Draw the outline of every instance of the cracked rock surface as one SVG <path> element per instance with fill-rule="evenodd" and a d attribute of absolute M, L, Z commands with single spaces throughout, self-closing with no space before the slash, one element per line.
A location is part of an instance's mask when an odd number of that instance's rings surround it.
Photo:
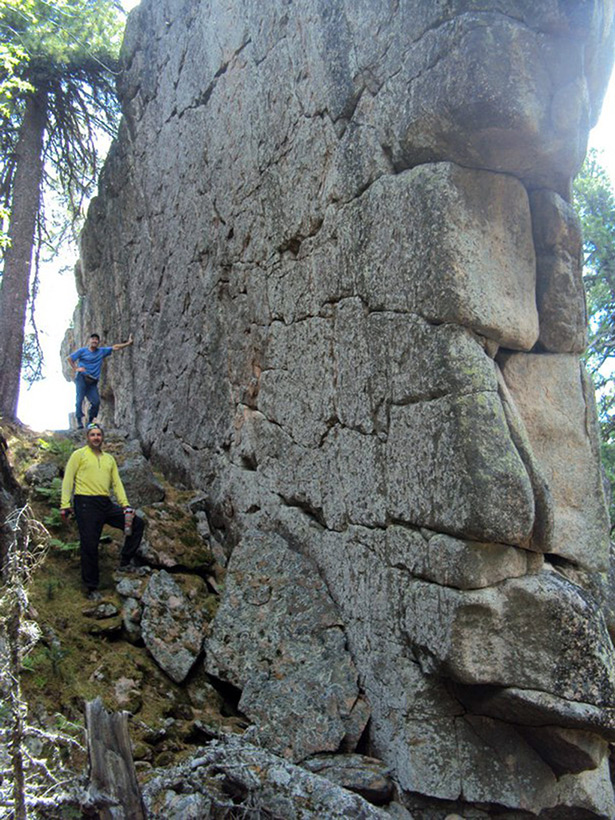
<path fill-rule="evenodd" d="M 297 761 L 316 753 L 359 751 L 385 762 L 402 805 L 419 816 L 613 817 L 615 804 L 608 768 L 608 741 L 613 740 L 614 654 L 608 627 L 609 522 L 600 471 L 594 400 L 579 360 L 585 338 L 579 231 L 569 203 L 570 181 L 582 162 L 589 126 L 595 121 L 612 59 L 613 9 L 607 2 L 492 0 L 377 2 L 143 0 L 128 20 L 120 84 L 124 118 L 83 231 L 78 281 L 81 300 L 65 345 L 72 350 L 93 325 L 135 335 L 135 347 L 108 365 L 103 414 L 136 434 L 153 465 L 197 492 L 218 559 L 230 565 L 222 606 L 202 647 L 193 641 L 179 675 L 186 675 L 202 649 L 209 673 L 239 689 L 240 704 L 268 748 Z M 151 628 L 126 614 L 136 633 Z"/>
<path fill-rule="evenodd" d="M 346 646 L 346 639 L 338 613 L 314 564 L 308 559 L 291 551 L 279 535 L 247 534 L 234 552 L 228 570 L 225 597 L 216 616 L 211 635 L 205 642 L 206 672 L 232 683 L 243 691 L 238 708 L 259 727 L 259 741 L 277 753 L 297 762 L 316 752 L 336 751 L 345 744 L 354 748 L 369 718 L 369 708 L 359 693 L 356 670 Z"/>

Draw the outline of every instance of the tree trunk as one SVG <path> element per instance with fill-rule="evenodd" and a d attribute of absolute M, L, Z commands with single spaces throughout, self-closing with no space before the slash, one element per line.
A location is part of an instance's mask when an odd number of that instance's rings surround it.
<path fill-rule="evenodd" d="M 132 754 L 126 712 L 110 713 L 106 711 L 99 697 L 94 700 L 86 703 L 85 709 L 89 763 L 88 812 L 94 811 L 98 820 L 145 820 L 146 816 L 137 779 Z"/>
<path fill-rule="evenodd" d="M 17 157 L 8 234 L 10 245 L 6 251 L 0 293 L 0 415 L 7 419 L 15 419 L 17 411 L 25 325 L 36 221 L 40 203 L 40 195 L 43 170 L 43 145 L 47 113 L 47 91 L 38 90 L 28 96 L 16 150 Z"/>

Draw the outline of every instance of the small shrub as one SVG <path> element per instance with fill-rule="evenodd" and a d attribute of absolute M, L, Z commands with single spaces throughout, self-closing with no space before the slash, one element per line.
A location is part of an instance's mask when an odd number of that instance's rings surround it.
<path fill-rule="evenodd" d="M 49 542 L 51 548 L 55 549 L 61 552 L 73 552 L 79 549 L 80 545 L 79 541 L 65 542 L 56 538 L 52 538 Z"/>
<path fill-rule="evenodd" d="M 34 489 L 34 494 L 47 500 L 49 504 L 56 507 L 60 505 L 61 501 L 62 479 L 58 477 L 55 477 L 48 486 L 36 486 Z"/>
<path fill-rule="evenodd" d="M 47 665 L 48 658 L 46 650 L 42 647 L 40 647 L 22 658 L 21 666 L 22 670 L 30 672 L 40 672 L 41 668 Z"/>
<path fill-rule="evenodd" d="M 58 466 L 63 469 L 74 449 L 74 445 L 72 441 L 68 439 L 58 438 L 47 439 L 39 438 L 37 441 L 38 446 L 47 453 Z"/>
<path fill-rule="evenodd" d="M 63 519 L 61 515 L 60 509 L 57 507 L 52 507 L 49 513 L 43 518 L 43 522 L 46 527 L 55 529 L 60 527 L 63 523 Z"/>

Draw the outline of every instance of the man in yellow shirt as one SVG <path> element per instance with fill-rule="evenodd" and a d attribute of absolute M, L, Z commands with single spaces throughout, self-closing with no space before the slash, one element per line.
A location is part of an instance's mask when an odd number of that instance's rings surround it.
<path fill-rule="evenodd" d="M 74 490 L 74 511 L 80 535 L 81 569 L 83 582 L 89 599 L 98 600 L 101 596 L 97 590 L 99 583 L 98 546 L 104 524 L 123 530 L 125 526 L 125 511 L 130 508 L 124 487 L 120 478 L 116 462 L 112 455 L 102 452 L 104 434 L 102 427 L 94 422 L 87 426 L 86 435 L 87 445 L 73 452 L 67 463 L 62 485 L 61 512 L 65 519 L 72 513 L 71 498 Z M 144 526 L 142 519 L 135 515 L 132 525 L 132 532 L 126 536 L 120 559 L 120 569 L 128 567 L 141 542 Z M 110 499 L 111 489 L 116 496 L 119 506 Z"/>

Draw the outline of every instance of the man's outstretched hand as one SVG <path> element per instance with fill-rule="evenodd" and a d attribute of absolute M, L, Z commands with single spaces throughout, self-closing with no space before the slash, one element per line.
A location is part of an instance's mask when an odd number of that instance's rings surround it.
<path fill-rule="evenodd" d="M 67 522 L 70 518 L 73 512 L 71 508 L 64 508 L 59 511 L 64 522 Z"/>

